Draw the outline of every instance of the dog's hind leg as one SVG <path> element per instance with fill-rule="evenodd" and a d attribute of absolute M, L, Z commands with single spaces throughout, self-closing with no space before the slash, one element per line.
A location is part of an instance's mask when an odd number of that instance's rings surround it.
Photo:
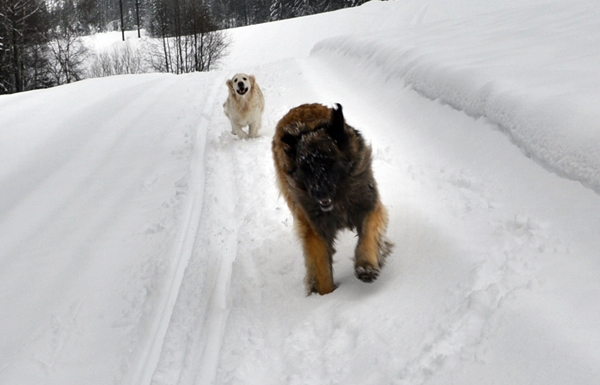
<path fill-rule="evenodd" d="M 336 289 L 333 281 L 332 260 L 333 251 L 331 246 L 318 235 L 303 215 L 298 215 L 296 225 L 302 244 L 304 253 L 306 269 L 306 275 L 305 280 L 307 287 L 308 293 L 318 293 L 322 295 L 330 293 Z"/>
<path fill-rule="evenodd" d="M 373 211 L 369 212 L 365 217 L 362 224 L 358 229 L 359 235 L 359 239 L 355 254 L 355 274 L 357 278 L 365 282 L 372 282 L 376 280 L 379 274 L 380 270 L 383 266 L 386 258 L 391 252 L 394 245 L 387 240 L 385 235 L 388 220 L 386 208 L 378 201 Z"/>

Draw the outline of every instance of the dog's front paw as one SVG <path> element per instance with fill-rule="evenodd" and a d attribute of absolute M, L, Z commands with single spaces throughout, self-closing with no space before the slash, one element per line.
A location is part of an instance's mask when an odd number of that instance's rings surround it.
<path fill-rule="evenodd" d="M 364 282 L 369 283 L 373 282 L 377 279 L 380 272 L 380 269 L 372 266 L 357 266 L 355 269 L 355 274 L 358 279 Z"/>
<path fill-rule="evenodd" d="M 307 289 L 307 295 L 317 294 L 322 295 L 328 294 L 332 292 L 337 289 L 339 285 L 333 281 L 329 282 L 321 282 L 320 285 L 315 277 L 306 277 L 305 281 Z"/>
<path fill-rule="evenodd" d="M 232 131 L 232 134 L 237 136 L 241 139 L 246 139 L 248 138 L 248 134 L 247 134 L 242 130 L 238 130 L 240 131 Z"/>

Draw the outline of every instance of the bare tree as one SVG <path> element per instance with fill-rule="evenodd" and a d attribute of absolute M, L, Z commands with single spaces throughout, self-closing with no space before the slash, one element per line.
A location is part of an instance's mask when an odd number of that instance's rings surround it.
<path fill-rule="evenodd" d="M 58 4 L 54 9 L 53 16 L 55 21 L 55 25 L 49 33 L 50 40 L 49 44 L 50 52 L 51 71 L 57 85 L 74 82 L 80 80 L 84 77 L 84 71 L 83 64 L 88 55 L 88 50 L 84 45 L 81 37 L 85 30 L 81 25 L 75 5 L 70 0 Z"/>
<path fill-rule="evenodd" d="M 142 59 L 143 56 L 139 49 L 134 49 L 128 41 L 121 44 L 113 46 L 111 50 L 102 51 L 94 56 L 93 61 L 90 67 L 90 76 L 95 77 L 102 77 L 125 74 L 137 74 L 147 72 Z"/>
<path fill-rule="evenodd" d="M 152 44 L 150 58 L 155 69 L 175 73 L 183 73 L 197 71 L 207 71 L 212 67 L 225 55 L 228 42 L 226 34 L 217 30 L 217 25 L 213 20 L 208 6 L 201 1 L 189 0 L 154 0 L 152 11 L 151 34 L 161 40 L 163 63 L 156 59 L 159 50 L 157 46 Z"/>

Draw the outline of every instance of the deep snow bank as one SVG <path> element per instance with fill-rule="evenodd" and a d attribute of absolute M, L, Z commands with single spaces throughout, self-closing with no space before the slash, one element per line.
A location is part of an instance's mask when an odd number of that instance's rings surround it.
<path fill-rule="evenodd" d="M 393 85 L 395 81 L 401 81 L 429 98 L 438 99 L 473 116 L 482 116 L 502 128 L 525 153 L 559 175 L 578 181 L 600 192 L 600 112 L 597 107 L 600 100 L 600 20 L 600 9 L 594 0 L 580 0 L 567 3 L 548 2 L 544 4 L 528 5 L 487 13 L 476 18 L 456 19 L 434 23 L 399 27 L 392 31 L 364 36 L 354 35 L 327 39 L 317 44 L 311 52 L 312 56 L 332 55 L 356 62 L 365 67 L 365 71 L 376 71 Z M 420 19 L 426 19 L 426 12 Z"/>

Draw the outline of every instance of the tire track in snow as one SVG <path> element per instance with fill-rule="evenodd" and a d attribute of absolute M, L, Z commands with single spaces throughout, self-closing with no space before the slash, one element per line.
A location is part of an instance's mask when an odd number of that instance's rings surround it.
<path fill-rule="evenodd" d="M 195 153 L 191 163 L 190 180 L 190 190 L 193 194 L 182 216 L 184 218 L 177 241 L 176 261 L 169 280 L 168 291 L 163 300 L 159 305 L 158 315 L 151 334 L 152 338 L 150 345 L 142 359 L 139 368 L 132 383 L 149 384 L 158 364 L 163 347 L 175 304 L 179 294 L 185 271 L 193 252 L 199 226 L 200 214 L 203 208 L 204 196 L 204 182 L 205 178 L 203 164 L 198 157 L 203 155 L 206 142 L 206 135 L 210 122 L 206 117 L 210 114 L 211 103 L 207 101 L 201 115 L 201 121 L 195 134 L 194 143 Z M 216 79 L 212 83 L 206 100 L 210 101 L 214 99 L 220 83 Z"/>

